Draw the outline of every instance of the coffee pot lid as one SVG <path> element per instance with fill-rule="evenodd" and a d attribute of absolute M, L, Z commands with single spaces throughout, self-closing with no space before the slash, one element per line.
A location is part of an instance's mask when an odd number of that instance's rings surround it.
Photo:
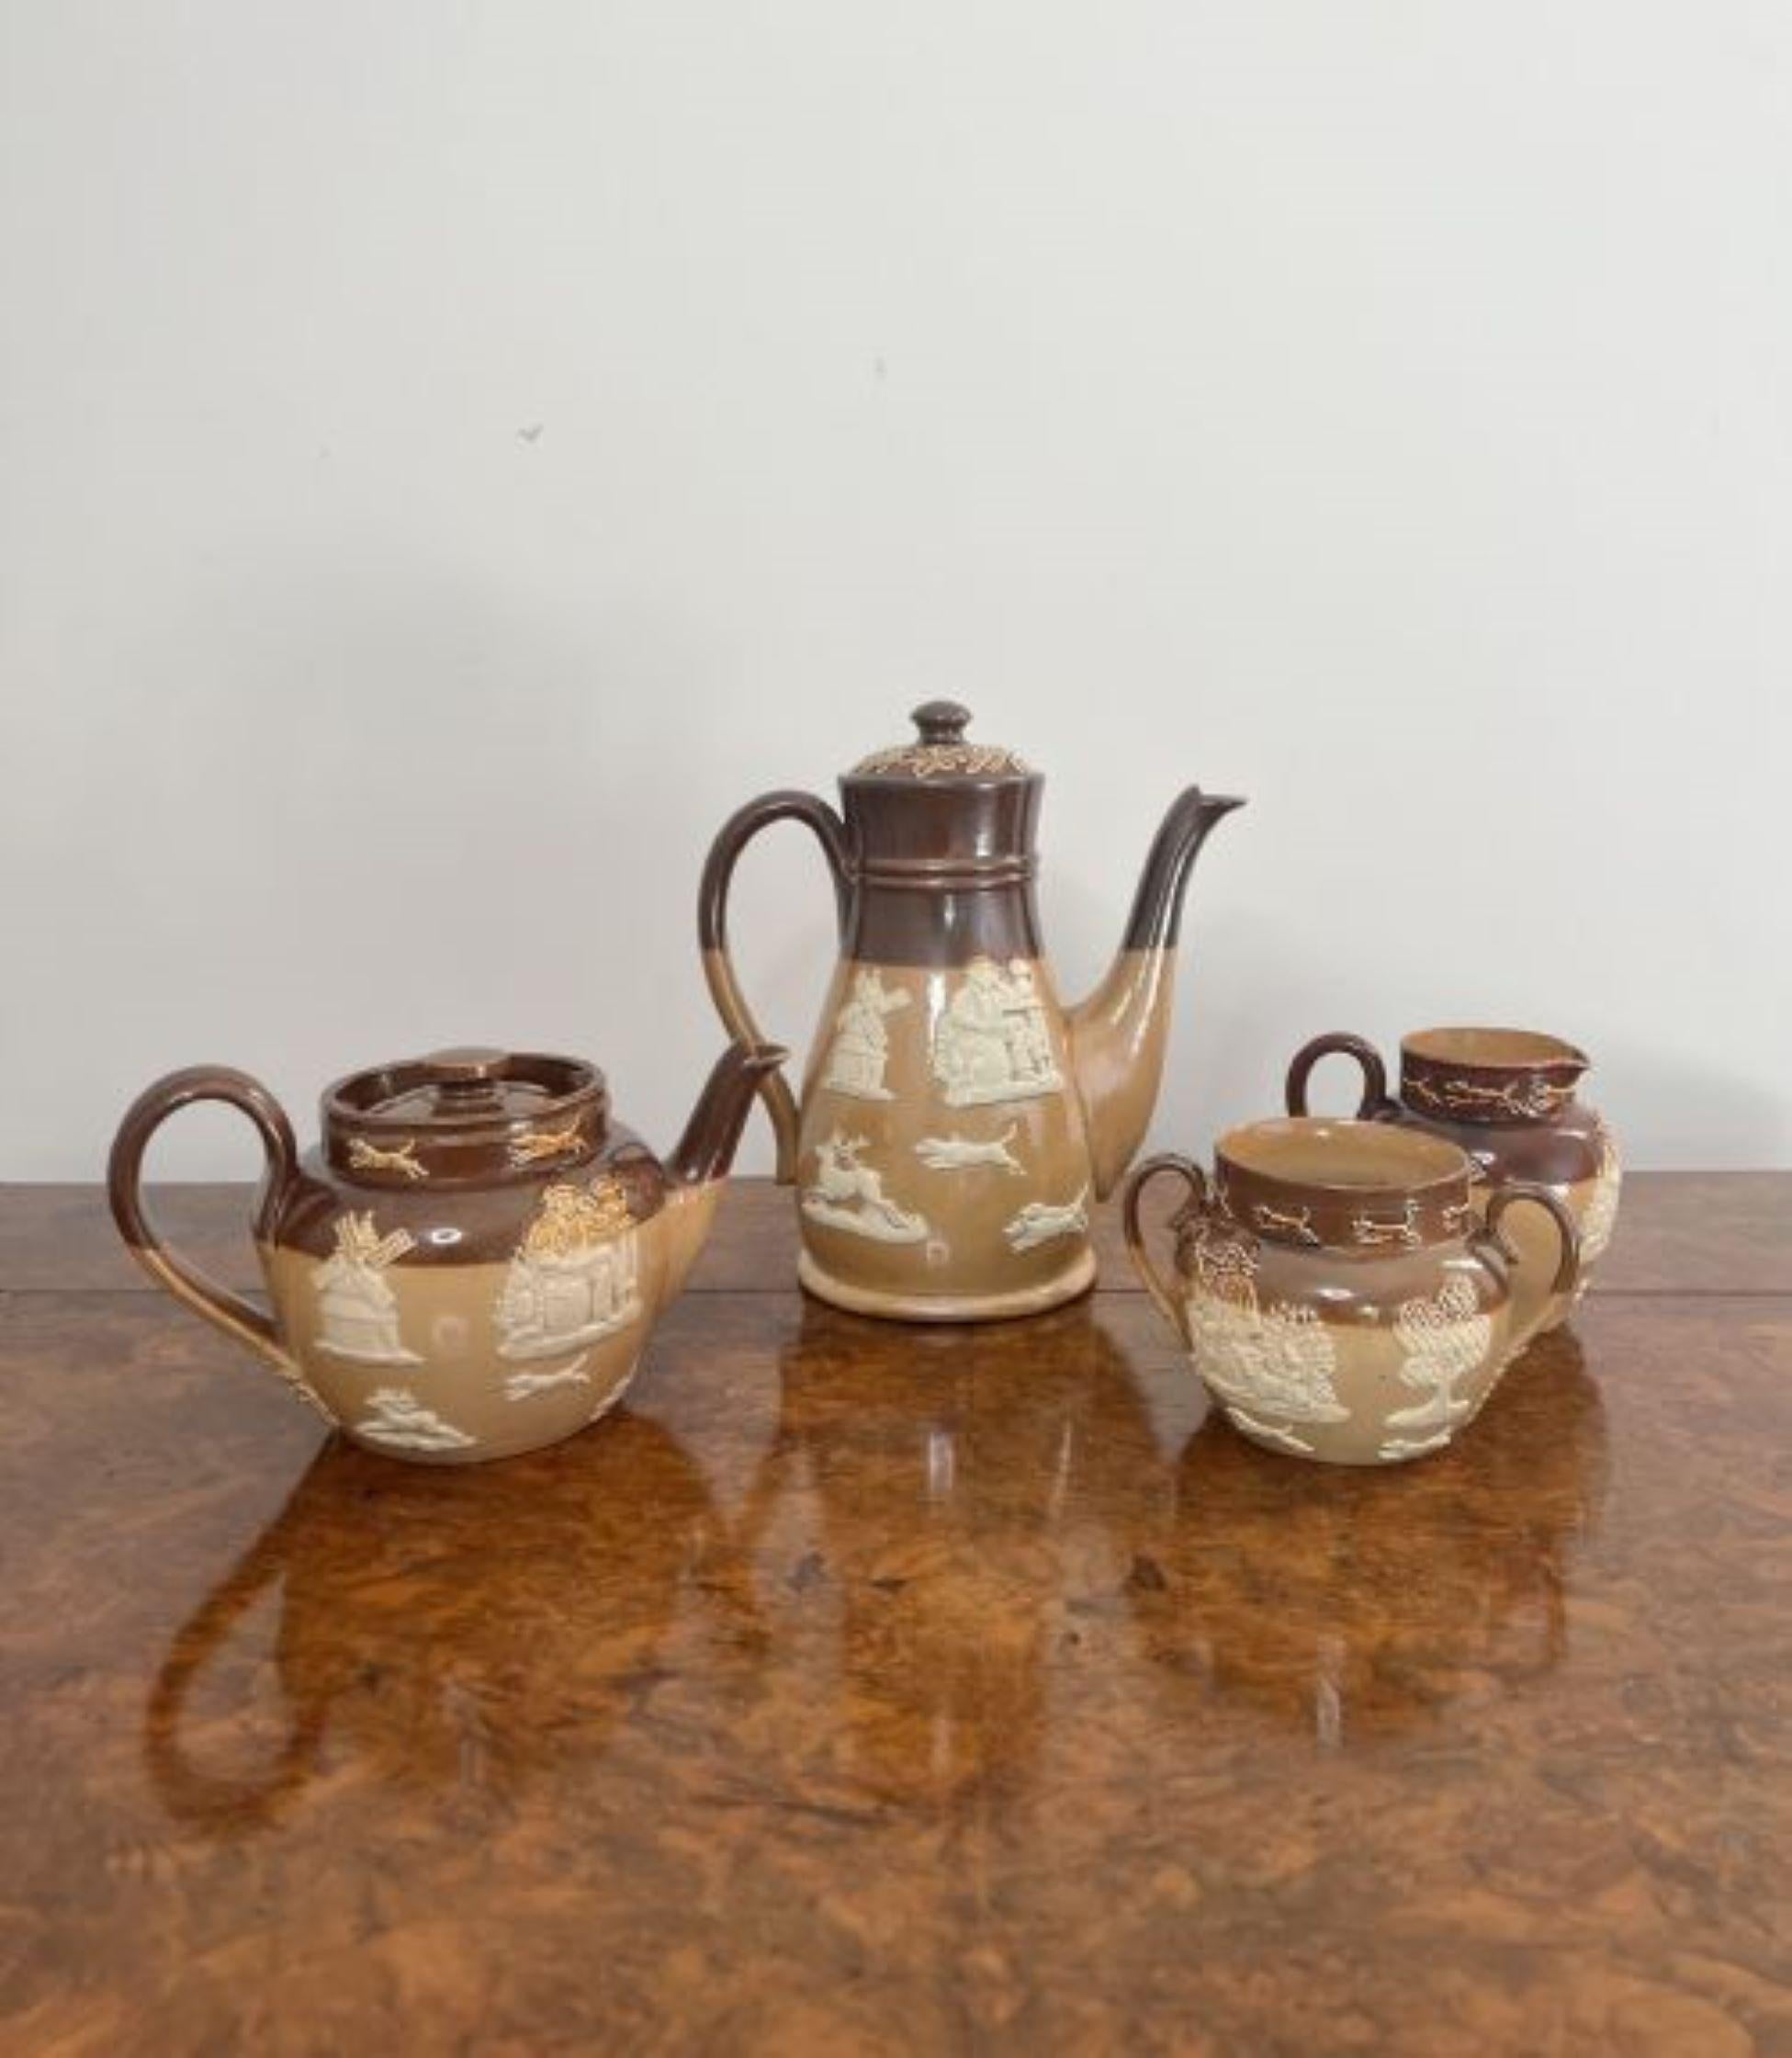
<path fill-rule="evenodd" d="M 1036 776 L 1017 754 L 1004 747 L 968 741 L 964 733 L 973 718 L 969 709 L 955 702 L 936 699 L 916 708 L 910 715 L 919 733 L 915 741 L 877 751 L 856 763 L 846 776 L 855 780 L 986 785 L 999 781 L 1022 780 Z"/>
<path fill-rule="evenodd" d="M 589 1157 L 605 1135 L 608 1098 L 603 1073 L 586 1061 L 549 1054 L 508 1052 L 487 1047 L 455 1047 L 358 1071 L 333 1083 L 321 1098 L 325 1149 L 330 1160 L 349 1172 L 414 1179 L 430 1173 L 466 1178 L 500 1171 L 525 1172 Z"/>

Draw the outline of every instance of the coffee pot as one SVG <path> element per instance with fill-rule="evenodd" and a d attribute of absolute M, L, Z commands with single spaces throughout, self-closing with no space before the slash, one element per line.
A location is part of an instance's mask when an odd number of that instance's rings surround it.
<path fill-rule="evenodd" d="M 111 1152 L 108 1197 L 132 1256 L 176 1299 L 268 1363 L 319 1413 L 363 1446 L 421 1463 L 457 1464 L 511 1455 L 569 1437 L 611 1408 L 632 1378 L 653 1319 L 676 1295 L 706 1236 L 757 1084 L 784 1057 L 775 1046 L 734 1045 L 720 1057 L 668 1162 L 612 1116 L 604 1074 L 582 1059 L 462 1047 L 352 1073 L 323 1093 L 321 1145 L 299 1157 L 289 1118 L 267 1089 L 247 1075 L 218 1065 L 188 1068 L 151 1085 L 125 1114 Z M 145 1216 L 141 1161 L 153 1134 L 173 1113 L 202 1100 L 232 1104 L 257 1126 L 267 1158 L 253 1228 L 273 1311 L 265 1314 L 167 1248 Z"/>
<path fill-rule="evenodd" d="M 1038 933 L 1034 841 L 1043 781 L 1009 750 L 967 741 L 968 710 L 943 700 L 916 709 L 917 741 L 869 755 L 840 778 L 841 810 L 805 790 L 773 791 L 740 808 L 716 837 L 701 883 L 699 925 L 708 988 L 731 1035 L 760 1040 L 728 951 L 727 919 L 730 880 L 742 849 L 759 831 L 782 819 L 804 822 L 820 843 L 836 891 L 841 951 L 799 1098 L 773 1073 L 758 1082 L 776 1134 L 778 1180 L 799 1187 L 802 1283 L 819 1297 L 852 1311 L 911 1319 L 969 1320 L 1039 1312 L 1085 1292 L 1095 1277 L 1089 1208 L 1113 1187 L 1144 1138 L 1158 1090 L 1167 1040 L 1180 910 L 1194 860 L 1212 826 L 1241 801 L 1189 787 L 1172 803 L 1145 860 L 1119 954 L 1092 992 L 1075 1007 L 1061 1004 Z"/>

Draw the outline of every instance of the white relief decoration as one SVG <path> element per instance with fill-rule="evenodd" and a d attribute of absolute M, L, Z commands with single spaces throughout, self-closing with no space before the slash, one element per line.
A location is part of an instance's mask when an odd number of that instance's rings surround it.
<path fill-rule="evenodd" d="M 1435 1082 L 1426 1075 L 1410 1076 L 1402 1089 L 1407 1097 L 1439 1112 L 1509 1117 L 1519 1121 L 1546 1119 L 1556 1114 L 1573 1095 L 1573 1083 L 1564 1084 L 1537 1074 L 1493 1083 L 1450 1078 Z"/>
<path fill-rule="evenodd" d="M 1237 1405 L 1232 1404 L 1226 1408 L 1229 1419 L 1243 1430 L 1302 1455 L 1312 1457 L 1316 1454 L 1313 1445 L 1284 1426 L 1260 1420 Z"/>
<path fill-rule="evenodd" d="M 1398 1462 L 1431 1453 L 1446 1446 L 1451 1440 L 1451 1431 L 1444 1429 L 1430 1436 L 1409 1439 L 1395 1437 L 1387 1438 L 1378 1447 L 1378 1457 L 1384 1462 Z"/>
<path fill-rule="evenodd" d="M 426 1181 L 429 1176 L 428 1170 L 415 1157 L 416 1142 L 408 1137 L 390 1148 L 378 1147 L 362 1136 L 354 1136 L 348 1141 L 348 1161 L 352 1170 L 394 1172 L 412 1182 Z"/>
<path fill-rule="evenodd" d="M 386 1268 L 414 1247 L 414 1239 L 402 1228 L 380 1238 L 371 1213 L 346 1213 L 334 1223 L 336 1250 L 312 1272 L 320 1322 L 319 1349 L 336 1356 L 368 1363 L 420 1363 L 421 1358 L 403 1345 L 400 1331 L 400 1306 L 397 1295 L 383 1275 Z"/>
<path fill-rule="evenodd" d="M 1590 1265 L 1602 1256 L 1611 1241 L 1622 1183 L 1622 1166 L 1617 1146 L 1610 1132 L 1602 1127 L 1599 1133 L 1601 1159 L 1594 1187 L 1580 1223 L 1582 1265 Z"/>
<path fill-rule="evenodd" d="M 1458 1383 L 1472 1376 L 1485 1365 L 1492 1343 L 1493 1317 L 1482 1310 L 1475 1286 L 1469 1278 L 1458 1274 L 1432 1296 L 1409 1299 L 1401 1305 L 1394 1322 L 1394 1333 L 1406 1354 L 1398 1373 L 1403 1384 L 1425 1396 L 1417 1404 L 1388 1413 L 1386 1429 L 1450 1431 L 1472 1411 L 1473 1399 L 1457 1391 Z"/>
<path fill-rule="evenodd" d="M 1460 1237 L 1468 1234 L 1473 1221 L 1474 1212 L 1472 1204 L 1468 1202 L 1445 1205 L 1441 1211 L 1441 1223 L 1446 1235 L 1449 1237 Z"/>
<path fill-rule="evenodd" d="M 881 1173 L 861 1160 L 868 1139 L 844 1135 L 837 1125 L 828 1136 L 816 1146 L 817 1170 L 814 1182 L 803 1193 L 801 1212 L 813 1222 L 874 1240 L 896 1243 L 914 1243 L 930 1239 L 930 1227 L 923 1215 L 904 1209 L 884 1193 Z"/>
<path fill-rule="evenodd" d="M 885 1018 L 909 1005 L 912 996 L 904 989 L 886 989 L 876 967 L 861 967 L 854 972 L 851 991 L 835 1017 L 835 1035 L 819 1084 L 837 1092 L 870 1100 L 889 1100 L 896 1096 L 884 1081 L 889 1056 L 889 1034 Z"/>
<path fill-rule="evenodd" d="M 1004 1226 L 1003 1234 L 1012 1251 L 1018 1255 L 1056 1238 L 1085 1234 L 1090 1226 L 1086 1204 L 1088 1190 L 1087 1183 L 1072 1200 L 1061 1205 L 1031 1201 Z"/>
<path fill-rule="evenodd" d="M 592 1383 L 585 1368 L 586 1357 L 582 1354 L 569 1365 L 548 1371 L 520 1371 L 507 1374 L 504 1385 L 505 1399 L 513 1402 L 527 1399 L 544 1392 L 569 1385 L 589 1386 Z"/>
<path fill-rule="evenodd" d="M 366 1440 L 395 1448 L 437 1451 L 470 1448 L 477 1440 L 419 1402 L 413 1393 L 405 1388 L 381 1387 L 369 1394 L 366 1406 L 372 1412 L 354 1425 L 355 1433 Z"/>
<path fill-rule="evenodd" d="M 1350 1412 L 1336 1393 L 1336 1355 L 1330 1329 L 1311 1307 L 1281 1303 L 1261 1306 L 1256 1286 L 1256 1248 L 1234 1240 L 1200 1238 L 1195 1247 L 1195 1278 L 1186 1304 L 1191 1348 L 1198 1372 L 1229 1409 L 1245 1408 L 1255 1417 L 1261 1408 L 1290 1423 L 1328 1423 L 1347 1420 Z"/>
<path fill-rule="evenodd" d="M 1318 1246 L 1322 1240 L 1311 1227 L 1311 1209 L 1305 1206 L 1290 1211 L 1283 1211 L 1264 1203 L 1253 1204 L 1251 1214 L 1256 1226 L 1266 1232 L 1289 1237 L 1304 1245 Z"/>
<path fill-rule="evenodd" d="M 985 956 L 973 960 L 935 1028 L 931 1054 L 932 1071 L 949 1105 L 959 1107 L 1008 1102 L 1061 1091 L 1064 1083 L 1054 1057 L 1044 1005 L 1032 967 L 1021 958 L 1011 959 L 1006 968 Z"/>
<path fill-rule="evenodd" d="M 583 1148 L 582 1124 L 575 1121 L 561 1129 L 551 1131 L 525 1130 L 513 1138 L 508 1147 L 508 1158 L 512 1167 L 524 1168 L 547 1162 L 555 1159 L 577 1155 Z"/>
<path fill-rule="evenodd" d="M 1394 1244 L 1403 1247 L 1415 1247 L 1421 1240 L 1417 1226 L 1417 1202 L 1408 1198 L 1400 1218 L 1391 1221 L 1358 1213 L 1352 1219 L 1353 1240 L 1359 1244 L 1376 1246 Z"/>
<path fill-rule="evenodd" d="M 1010 1123 L 998 1137 L 979 1140 L 956 1134 L 921 1138 L 913 1147 L 917 1156 L 931 1170 L 955 1170 L 983 1167 L 998 1168 L 1020 1175 L 1024 1169 L 1008 1148 L 1017 1135 L 1018 1124 Z"/>
<path fill-rule="evenodd" d="M 638 1288 L 637 1239 L 625 1193 L 616 1180 L 603 1177 L 586 1187 L 567 1183 L 549 1185 L 543 1193 L 540 1209 L 509 1266 L 495 1313 L 502 1358 L 525 1361 L 555 1356 L 615 1333 L 638 1318 L 643 1311 Z"/>

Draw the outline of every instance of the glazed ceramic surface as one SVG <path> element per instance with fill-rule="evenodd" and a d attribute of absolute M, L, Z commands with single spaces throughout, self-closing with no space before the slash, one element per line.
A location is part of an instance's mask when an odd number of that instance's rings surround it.
<path fill-rule="evenodd" d="M 114 1147 L 109 1187 L 115 1216 L 134 1255 L 168 1291 L 270 1363 L 301 1397 L 360 1444 L 421 1463 L 456 1464 L 505 1456 L 556 1442 L 603 1416 L 627 1387 L 654 1316 L 676 1293 L 703 1239 L 757 1082 L 783 1054 L 736 1045 L 719 1060 L 670 1167 L 610 1114 L 603 1074 L 577 1059 L 459 1049 L 350 1075 L 323 1095 L 321 1145 L 299 1158 L 288 1119 L 266 1090 L 246 1075 L 211 1067 L 175 1074 L 151 1087 L 126 1115 Z M 152 1134 L 172 1112 L 201 1099 L 239 1106 L 261 1129 L 268 1162 L 254 1228 L 273 1312 L 271 1317 L 175 1257 L 147 1225 L 141 1200 L 141 1163 Z"/>
<path fill-rule="evenodd" d="M 1538 1322 L 1522 1312 L 1515 1284 L 1535 1261 L 1503 1236 L 1506 1213 L 1540 1215 L 1557 1240 L 1546 1274 L 1554 1292 L 1572 1292 L 1578 1270 L 1578 1238 L 1572 1215 L 1551 1189 L 1508 1183 L 1489 1205 L 1484 1221 L 1471 1200 L 1471 1168 L 1463 1152 L 1443 1140 L 1375 1123 L 1294 1119 L 1262 1122 L 1231 1132 L 1217 1145 L 1212 1182 L 1187 1159 L 1168 1155 L 1146 1161 L 1127 1182 L 1123 1214 L 1129 1247 L 1145 1284 L 1189 1346 L 1198 1374 L 1239 1431 L 1268 1448 L 1347 1465 L 1398 1463 L 1442 1449 L 1473 1419 Z M 1145 1248 L 1138 1205 L 1146 1184 L 1166 1171 L 1187 1182 L 1190 1199 L 1173 1222 L 1178 1242 L 1169 1276 L 1159 1273 Z"/>
<path fill-rule="evenodd" d="M 1193 861 L 1210 828 L 1240 802 L 1189 788 L 1174 803 L 1148 857 L 1121 951 L 1095 992 L 1073 1009 L 1061 1003 L 1040 941 L 1034 897 L 1034 836 L 1043 781 L 1009 751 L 966 741 L 967 711 L 948 702 L 917 709 L 918 741 L 871 755 L 841 779 L 842 813 L 807 792 L 774 792 L 742 808 L 720 831 L 704 873 L 699 911 L 706 976 L 720 1013 L 737 1037 L 759 1036 L 727 955 L 727 903 L 734 865 L 749 838 L 775 820 L 801 820 L 821 842 L 836 887 L 842 947 L 798 1101 L 780 1078 L 761 1085 L 779 1140 L 779 1179 L 797 1188 L 803 1284 L 827 1300 L 861 1312 L 918 1319 L 967 1319 L 1036 1312 L 1075 1296 L 1093 1283 L 1090 1207 L 1111 1188 L 1142 1140 L 1161 1079 L 1181 904 Z"/>
<path fill-rule="evenodd" d="M 1439 1136 L 1466 1151 L 1474 1168 L 1473 1195 L 1480 1211 L 1500 1189 L 1515 1182 L 1547 1185 L 1570 1206 L 1580 1231 L 1582 1271 L 1572 1294 L 1553 1293 L 1549 1284 L 1552 1232 L 1537 1210 L 1526 1210 L 1512 1219 L 1511 1233 L 1528 1262 L 1515 1285 L 1521 1320 L 1551 1329 L 1565 1319 L 1612 1238 L 1623 1175 L 1617 1141 L 1600 1114 L 1577 1097 L 1577 1086 L 1591 1063 L 1582 1050 L 1554 1036 L 1527 1031 L 1481 1027 L 1446 1027 L 1417 1032 L 1402 1039 L 1399 1096 L 1389 1096 L 1382 1057 L 1367 1040 L 1346 1033 L 1319 1037 L 1302 1048 L 1291 1064 L 1287 1081 L 1287 1112 L 1303 1116 L 1311 1071 L 1326 1055 L 1346 1055 L 1360 1065 L 1365 1081 L 1358 1118 L 1398 1122 Z"/>

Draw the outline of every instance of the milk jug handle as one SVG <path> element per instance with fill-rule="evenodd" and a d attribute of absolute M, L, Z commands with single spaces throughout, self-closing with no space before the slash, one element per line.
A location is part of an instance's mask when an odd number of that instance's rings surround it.
<path fill-rule="evenodd" d="M 735 865 L 748 842 L 761 830 L 782 820 L 800 820 L 815 835 L 829 865 L 842 933 L 850 906 L 851 865 L 847 829 L 840 817 L 825 800 L 805 790 L 783 789 L 764 795 L 740 808 L 721 828 L 709 852 L 700 884 L 698 922 L 705 978 L 715 1005 L 728 1034 L 738 1042 L 761 1046 L 767 1042 L 740 989 L 727 942 L 727 902 Z M 796 1100 L 783 1072 L 774 1070 L 761 1080 L 758 1090 L 771 1118 L 776 1141 L 778 1182 L 793 1183 L 796 1173 L 799 1118 Z"/>
<path fill-rule="evenodd" d="M 1355 1118 L 1369 1120 L 1387 1120 L 1399 1114 L 1399 1104 L 1388 1095 L 1386 1068 L 1379 1052 L 1366 1039 L 1349 1033 L 1334 1033 L 1313 1039 L 1297 1053 L 1290 1067 L 1285 1085 L 1285 1104 L 1288 1114 L 1304 1117 L 1309 1114 L 1307 1092 L 1311 1074 L 1321 1059 L 1333 1055 L 1347 1055 L 1361 1068 L 1364 1085 Z"/>

